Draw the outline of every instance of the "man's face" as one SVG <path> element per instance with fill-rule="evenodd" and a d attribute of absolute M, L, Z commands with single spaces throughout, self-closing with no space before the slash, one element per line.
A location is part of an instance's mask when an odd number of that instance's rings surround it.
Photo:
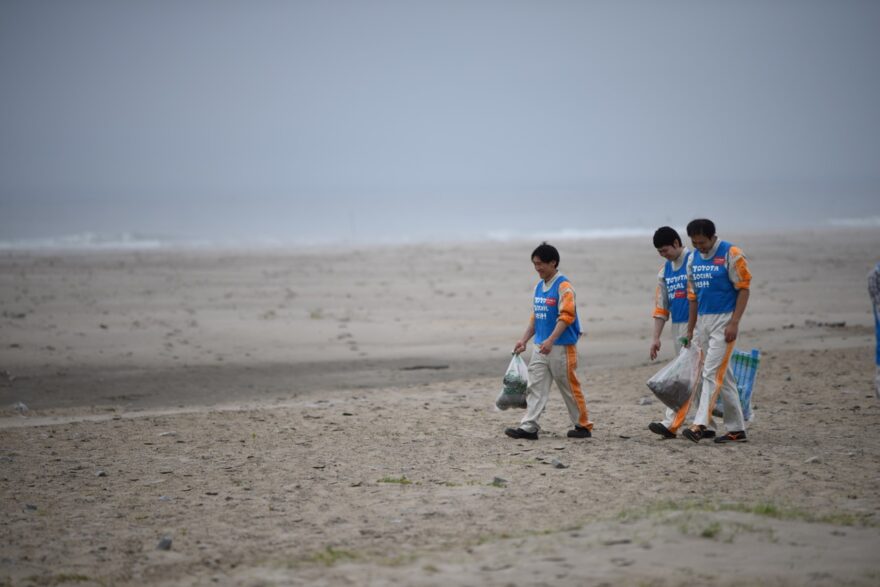
<path fill-rule="evenodd" d="M 717 237 L 714 235 L 711 239 L 703 235 L 698 234 L 691 236 L 691 240 L 693 245 L 700 253 L 705 254 L 709 252 L 714 244 Z"/>
<path fill-rule="evenodd" d="M 658 254 L 662 257 L 670 261 L 673 261 L 679 257 L 683 248 L 677 239 L 674 244 L 670 245 L 665 245 L 661 247 L 657 248 Z"/>
<path fill-rule="evenodd" d="M 535 255 L 532 260 L 535 269 L 539 276 L 545 281 L 554 275 L 556 271 L 556 261 L 545 262 Z"/>

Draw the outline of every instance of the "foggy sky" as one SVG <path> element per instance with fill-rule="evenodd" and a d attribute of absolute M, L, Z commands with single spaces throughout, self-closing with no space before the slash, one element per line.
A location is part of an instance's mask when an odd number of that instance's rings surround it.
<path fill-rule="evenodd" d="M 79 233 L 136 231 L 189 237 L 370 238 L 385 236 L 466 236 L 494 230 L 582 229 L 683 223 L 702 214 L 735 228 L 820 225 L 832 218 L 880 217 L 880 3 L 867 1 L 519 2 L 514 1 L 116 2 L 2 1 L 0 9 L 0 240 Z"/>

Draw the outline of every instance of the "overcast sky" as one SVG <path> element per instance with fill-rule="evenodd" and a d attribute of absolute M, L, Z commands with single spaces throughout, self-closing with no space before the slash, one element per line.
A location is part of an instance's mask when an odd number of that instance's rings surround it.
<path fill-rule="evenodd" d="M 751 1 L 414 1 L 61 1 L 0 1 L 0 240 L 91 232 L 139 232 L 197 238 L 354 239 L 473 236 L 495 231 L 527 232 L 678 225 L 703 214 L 735 229 L 824 225 L 831 219 L 880 218 L 880 1 Z"/>

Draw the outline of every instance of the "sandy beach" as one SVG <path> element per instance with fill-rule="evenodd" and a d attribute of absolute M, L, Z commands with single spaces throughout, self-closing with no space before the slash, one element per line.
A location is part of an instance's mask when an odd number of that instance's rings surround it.
<path fill-rule="evenodd" d="M 672 357 L 667 332 L 659 361 L 649 362 L 652 294 L 660 261 L 648 238 L 560 241 L 561 269 L 574 282 L 584 332 L 579 369 L 595 431 L 592 439 L 567 439 L 568 419 L 559 394 L 553 390 L 538 442 L 513 441 L 502 434 L 522 413 L 493 409 L 510 350 L 526 326 L 535 276 L 529 261 L 533 242 L 395 246 L 355 250 L 0 252 L 0 585 L 782 585 L 876 585 L 880 580 L 880 425 L 880 404 L 874 396 L 874 330 L 865 277 L 880 251 L 880 231 L 831 231 L 719 235 L 744 247 L 755 277 L 737 348 L 762 350 L 749 443 L 729 446 L 657 438 L 646 427 L 663 414 L 644 382 Z"/>

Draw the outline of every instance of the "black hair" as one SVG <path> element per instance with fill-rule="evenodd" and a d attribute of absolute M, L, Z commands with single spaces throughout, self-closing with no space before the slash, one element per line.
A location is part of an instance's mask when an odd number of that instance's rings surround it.
<path fill-rule="evenodd" d="M 553 246 L 544 241 L 532 252 L 531 259 L 538 257 L 542 262 L 547 263 L 555 260 L 557 268 L 559 267 L 560 257 L 558 250 Z"/>
<path fill-rule="evenodd" d="M 689 237 L 700 235 L 710 239 L 714 237 L 716 233 L 715 223 L 708 219 L 693 219 L 687 226 L 687 233 Z"/>
<path fill-rule="evenodd" d="M 674 246 L 676 241 L 678 241 L 680 247 L 682 242 L 678 233 L 676 230 L 668 226 L 663 226 L 656 230 L 653 237 L 653 241 L 654 247 L 658 249 L 665 246 Z"/>

